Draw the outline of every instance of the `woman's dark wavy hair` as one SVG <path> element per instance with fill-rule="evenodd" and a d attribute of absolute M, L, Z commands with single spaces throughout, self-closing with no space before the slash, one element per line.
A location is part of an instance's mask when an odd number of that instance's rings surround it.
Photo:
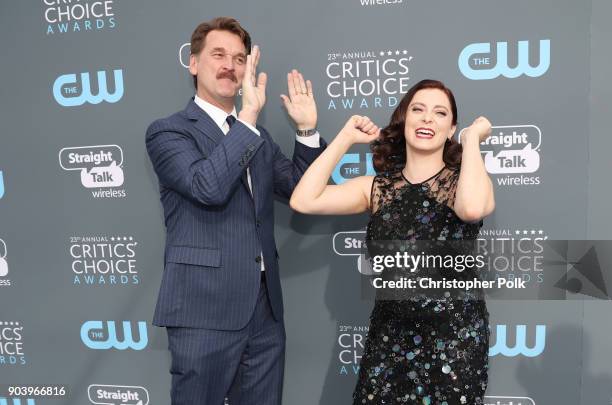
<path fill-rule="evenodd" d="M 451 105 L 452 115 L 452 124 L 457 126 L 457 108 L 454 96 L 451 90 L 440 81 L 427 79 L 419 82 L 410 88 L 392 114 L 389 124 L 381 130 L 381 134 L 379 138 L 371 144 L 371 149 L 373 153 L 373 165 L 377 172 L 390 172 L 400 170 L 405 166 L 406 160 L 406 144 L 404 134 L 407 109 L 414 96 L 419 90 L 428 89 L 438 89 L 444 92 L 447 96 Z M 446 165 L 452 168 L 458 168 L 461 162 L 462 146 L 453 138 L 445 142 L 443 153 L 443 159 Z"/>

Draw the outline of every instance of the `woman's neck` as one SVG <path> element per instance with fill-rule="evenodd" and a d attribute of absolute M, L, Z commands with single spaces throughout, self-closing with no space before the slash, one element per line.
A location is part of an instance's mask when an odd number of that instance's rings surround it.
<path fill-rule="evenodd" d="M 412 183 L 419 183 L 437 173 L 445 166 L 443 159 L 443 148 L 438 151 L 429 152 L 417 151 L 407 148 L 407 153 L 406 164 L 403 170 L 404 176 Z"/>

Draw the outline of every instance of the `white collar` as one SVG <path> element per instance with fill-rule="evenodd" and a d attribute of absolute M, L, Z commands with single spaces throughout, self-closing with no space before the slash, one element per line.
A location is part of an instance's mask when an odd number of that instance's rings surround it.
<path fill-rule="evenodd" d="M 200 98 L 196 94 L 194 98 L 194 102 L 211 117 L 214 122 L 222 129 L 228 115 L 225 111 L 204 100 Z M 238 118 L 237 117 L 235 105 L 230 115 L 234 116 L 234 118 Z"/>

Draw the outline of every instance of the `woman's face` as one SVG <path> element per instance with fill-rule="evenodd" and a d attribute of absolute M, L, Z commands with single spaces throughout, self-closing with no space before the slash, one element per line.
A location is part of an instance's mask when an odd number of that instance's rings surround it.
<path fill-rule="evenodd" d="M 443 148 L 446 140 L 452 137 L 456 128 L 452 123 L 453 120 L 450 102 L 447 96 L 442 90 L 436 89 L 422 89 L 415 94 L 408 107 L 406 114 L 404 134 L 407 142 L 407 146 L 415 150 L 424 151 L 433 151 Z"/>

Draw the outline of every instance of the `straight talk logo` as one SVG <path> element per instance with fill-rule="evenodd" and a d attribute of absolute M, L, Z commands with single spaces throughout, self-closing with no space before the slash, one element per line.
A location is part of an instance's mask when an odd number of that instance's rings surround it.
<path fill-rule="evenodd" d="M 536 405 L 535 401 L 532 398 L 526 397 L 502 396 L 485 396 L 483 405 Z"/>
<path fill-rule="evenodd" d="M 491 135 L 479 145 L 487 171 L 494 176 L 498 186 L 510 186 L 539 185 L 541 180 L 538 174 L 541 164 L 542 131 L 538 126 L 529 124 L 493 126 Z M 458 134 L 460 139 L 465 129 Z"/>
<path fill-rule="evenodd" d="M 98 405 L 149 405 L 149 393 L 144 387 L 136 386 L 103 385 L 97 385 L 95 384 L 88 387 L 88 396 L 91 403 Z"/>
<path fill-rule="evenodd" d="M 362 260 L 362 255 L 365 244 L 364 240 L 366 235 L 366 231 L 348 231 L 346 232 L 338 232 L 333 237 L 333 249 L 336 254 L 340 256 L 352 256 L 356 258 L 357 270 L 363 274 L 369 274 L 370 269 L 367 260 Z M 362 262 L 366 265 L 362 270 Z"/>
<path fill-rule="evenodd" d="M 123 156 L 123 151 L 119 145 L 95 145 L 89 146 L 68 147 L 61 149 L 59 153 L 59 164 L 62 169 L 68 171 L 78 171 L 80 174 L 81 185 L 87 189 L 92 189 L 92 196 L 95 198 L 122 198 L 126 197 L 126 189 L 120 188 L 124 183 Z"/>
<path fill-rule="evenodd" d="M 11 284 L 10 279 L 7 278 L 9 271 L 8 263 L 7 258 L 8 253 L 6 244 L 3 239 L 0 239 L 0 286 L 10 286 Z"/>
<path fill-rule="evenodd" d="M 395 5 L 402 4 L 404 0 L 359 0 L 362 7 L 363 6 L 376 6 Z"/>

